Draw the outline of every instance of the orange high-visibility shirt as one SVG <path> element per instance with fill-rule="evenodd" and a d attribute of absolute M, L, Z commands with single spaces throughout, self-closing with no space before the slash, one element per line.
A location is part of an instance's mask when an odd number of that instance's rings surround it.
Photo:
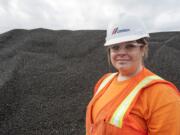
<path fill-rule="evenodd" d="M 180 97 L 170 85 L 164 84 L 159 83 L 154 85 L 143 90 L 143 92 L 130 112 L 129 117 L 131 117 L 134 122 L 139 129 L 142 129 L 148 131 L 149 135 L 180 135 Z M 104 106 L 124 89 L 128 84 L 132 78 L 128 80 L 120 82 L 117 81 L 117 77 L 114 78 L 114 79 L 103 95 L 95 102 L 92 114 L 94 122 L 95 121 L 98 114 Z"/>
<path fill-rule="evenodd" d="M 102 108 L 103 107 L 114 98 L 115 98 L 115 96 L 119 94 L 122 90 L 123 89 L 127 86 L 131 79 L 130 79 L 120 82 L 117 81 L 117 78 L 114 78 L 112 82 L 106 91 L 103 95 L 103 96 L 100 97 L 99 100 L 97 100 L 93 108 L 93 120 L 97 119 L 96 118 L 96 117 Z"/>

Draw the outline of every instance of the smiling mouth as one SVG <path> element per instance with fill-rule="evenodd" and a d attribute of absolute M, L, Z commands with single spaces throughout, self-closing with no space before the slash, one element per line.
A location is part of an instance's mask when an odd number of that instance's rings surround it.
<path fill-rule="evenodd" d="M 115 61 L 129 61 L 129 59 L 118 59 Z"/>

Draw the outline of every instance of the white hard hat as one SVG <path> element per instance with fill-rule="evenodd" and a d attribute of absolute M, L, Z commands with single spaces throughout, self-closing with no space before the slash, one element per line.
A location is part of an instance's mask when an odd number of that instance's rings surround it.
<path fill-rule="evenodd" d="M 108 25 L 106 36 L 106 41 L 104 45 L 105 46 L 107 46 L 123 42 L 132 41 L 140 39 L 140 38 L 149 37 L 149 34 L 148 34 L 142 21 L 136 16 L 129 14 L 125 13 L 123 14 L 122 14 L 114 20 Z"/>

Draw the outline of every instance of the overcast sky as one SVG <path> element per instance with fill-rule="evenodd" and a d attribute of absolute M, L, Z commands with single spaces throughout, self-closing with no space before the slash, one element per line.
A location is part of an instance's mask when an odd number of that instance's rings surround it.
<path fill-rule="evenodd" d="M 128 11 L 141 17 L 144 21 L 149 32 L 168 31 L 180 31 L 180 0 L 0 0 L 0 33 L 2 33 L 14 29 L 25 29 L 44 28 L 58 30 L 66 29 L 70 30 L 91 29 L 106 29 L 108 22 L 119 13 Z"/>

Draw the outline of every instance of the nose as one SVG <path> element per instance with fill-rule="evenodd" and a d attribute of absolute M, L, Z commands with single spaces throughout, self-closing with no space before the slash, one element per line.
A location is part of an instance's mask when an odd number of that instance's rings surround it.
<path fill-rule="evenodd" d="M 117 50 L 118 54 L 126 54 L 127 52 L 126 48 L 124 47 L 119 47 L 118 52 Z"/>

